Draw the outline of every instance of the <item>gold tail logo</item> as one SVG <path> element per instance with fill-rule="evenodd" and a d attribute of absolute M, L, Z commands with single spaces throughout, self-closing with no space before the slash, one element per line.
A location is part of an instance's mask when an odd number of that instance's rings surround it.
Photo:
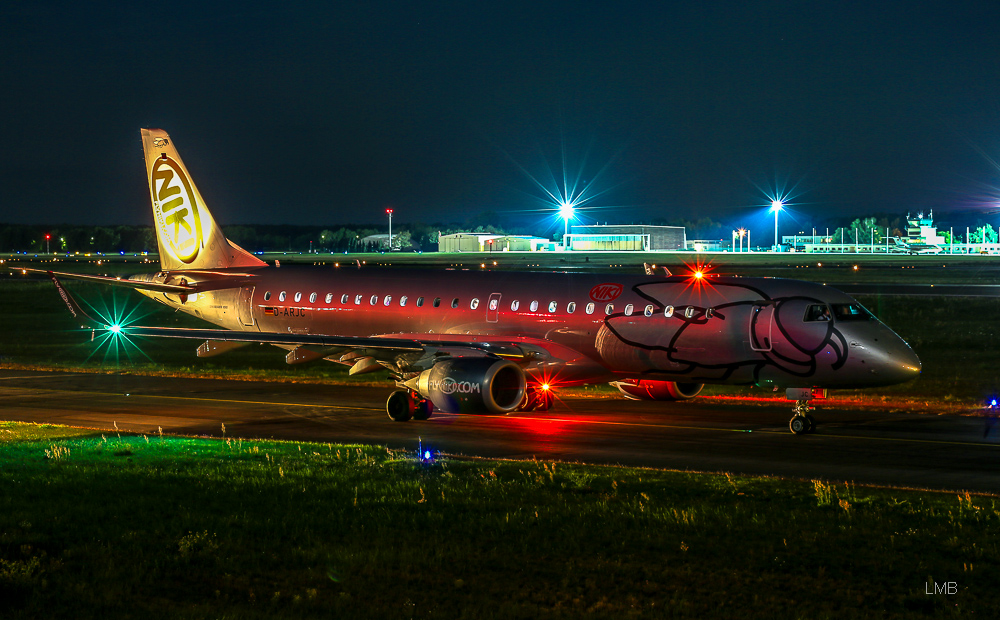
<path fill-rule="evenodd" d="M 162 238 L 168 241 L 169 249 L 177 259 L 186 264 L 192 263 L 197 257 L 204 244 L 204 236 L 201 224 L 201 215 L 190 182 L 179 165 L 165 154 L 157 158 L 150 173 L 150 183 L 153 190 L 154 199 L 153 203 L 156 222 Z"/>

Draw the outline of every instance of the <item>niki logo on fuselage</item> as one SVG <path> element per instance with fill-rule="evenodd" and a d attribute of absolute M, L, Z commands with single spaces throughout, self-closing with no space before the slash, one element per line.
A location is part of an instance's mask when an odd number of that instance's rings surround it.
<path fill-rule="evenodd" d="M 589 295 L 592 300 L 596 302 L 602 302 L 611 301 L 620 296 L 623 291 L 623 285 L 614 283 L 603 283 L 594 286 L 590 291 Z"/>
<path fill-rule="evenodd" d="M 179 164 L 167 156 L 163 155 L 156 159 L 150 173 L 156 222 L 161 238 L 167 241 L 170 249 L 177 259 L 185 263 L 192 263 L 197 257 L 203 242 L 199 210 L 189 181 Z"/>

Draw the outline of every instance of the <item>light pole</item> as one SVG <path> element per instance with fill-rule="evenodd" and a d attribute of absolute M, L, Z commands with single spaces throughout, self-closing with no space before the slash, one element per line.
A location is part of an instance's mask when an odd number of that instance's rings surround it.
<path fill-rule="evenodd" d="M 45 235 L 46 245 L 46 254 L 50 254 L 50 241 L 51 237 L 50 233 Z"/>
<path fill-rule="evenodd" d="M 771 210 L 774 212 L 775 222 L 774 226 L 775 230 L 775 241 L 774 250 L 775 252 L 779 251 L 778 223 L 778 216 L 779 212 L 783 209 L 783 205 L 782 201 L 778 200 L 773 200 L 771 204 Z"/>
<path fill-rule="evenodd" d="M 388 223 L 389 227 L 388 240 L 388 248 L 390 252 L 392 248 L 392 235 L 391 224 L 393 209 L 389 208 L 385 210 L 388 215 Z"/>
<path fill-rule="evenodd" d="M 743 240 L 744 236 L 748 236 L 748 230 L 743 228 L 739 228 L 737 232 L 739 238 L 740 250 L 741 254 L 743 251 Z M 749 248 L 749 237 L 748 239 L 748 250 Z"/>
<path fill-rule="evenodd" d="M 560 205 L 559 212 L 560 216 L 564 219 L 564 234 L 563 241 L 564 251 L 568 247 L 567 243 L 568 229 L 568 221 L 574 216 L 574 208 L 572 203 L 564 202 Z"/>

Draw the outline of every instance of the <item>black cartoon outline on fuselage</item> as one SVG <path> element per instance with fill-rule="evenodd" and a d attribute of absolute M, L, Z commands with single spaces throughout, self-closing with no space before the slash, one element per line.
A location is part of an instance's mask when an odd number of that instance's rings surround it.
<path fill-rule="evenodd" d="M 673 317 L 683 322 L 675 331 L 667 345 L 653 345 L 625 337 L 613 324 L 614 319 L 629 317 L 623 312 L 614 313 L 605 317 L 604 324 L 608 331 L 624 344 L 648 351 L 664 351 L 669 361 L 682 367 L 669 370 L 670 375 L 690 375 L 699 370 L 710 371 L 725 371 L 716 380 L 727 380 L 742 367 L 753 366 L 753 382 L 759 381 L 761 371 L 769 366 L 794 377 L 806 378 L 815 375 L 819 366 L 818 355 L 829 346 L 836 356 L 830 366 L 833 371 L 841 368 L 847 361 L 847 340 L 831 321 L 825 322 L 826 332 L 815 347 L 809 348 L 798 343 L 780 318 L 780 310 L 783 304 L 795 301 L 820 304 L 827 304 L 822 299 L 803 295 L 793 295 L 785 297 L 772 297 L 756 287 L 738 283 L 716 282 L 712 286 L 744 289 L 758 296 L 758 300 L 745 300 L 708 306 L 689 304 L 676 307 Z M 800 361 L 773 349 L 773 342 L 770 350 L 754 351 L 756 358 L 719 364 L 707 364 L 693 360 L 674 357 L 681 349 L 676 345 L 686 331 L 694 327 L 707 324 L 709 320 L 727 320 L 727 311 L 738 306 L 773 305 L 771 321 L 789 345 L 808 358 Z M 631 287 L 632 292 L 657 306 L 662 313 L 669 304 L 642 289 L 651 285 L 665 284 L 664 281 L 638 283 Z M 663 373 L 664 369 L 648 369 L 639 374 L 647 375 Z M 695 310 L 689 318 L 680 308 Z M 709 308 L 713 311 L 711 318 L 706 315 Z M 665 283 L 682 284 L 678 280 Z"/>

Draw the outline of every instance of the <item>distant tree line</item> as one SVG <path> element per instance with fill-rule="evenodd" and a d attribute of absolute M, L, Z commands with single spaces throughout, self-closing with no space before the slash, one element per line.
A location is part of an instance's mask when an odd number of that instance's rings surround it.
<path fill-rule="evenodd" d="M 0 253 L 21 252 L 43 253 L 48 250 L 55 253 L 76 252 L 86 253 L 91 252 L 112 253 L 125 252 L 132 253 L 156 251 L 156 241 L 151 226 L 81 226 L 67 225 L 51 226 L 0 224 Z"/>
<path fill-rule="evenodd" d="M 82 253 L 157 252 L 157 245 L 153 228 L 149 226 L 94 226 L 60 225 L 56 226 L 34 225 L 0 224 L 0 253 L 26 252 L 31 253 Z M 274 225 L 244 225 L 240 226 L 224 226 L 223 231 L 227 238 L 250 252 L 304 252 L 310 249 L 319 252 L 373 252 L 385 250 L 385 244 L 365 238 L 388 233 L 386 229 L 362 225 L 316 226 Z M 478 225 L 471 227 L 458 224 L 439 224 L 431 225 L 416 223 L 393 226 L 393 248 L 402 250 L 413 249 L 432 251 L 437 249 L 438 235 L 456 232 L 492 232 L 500 234 L 518 234 L 496 226 Z"/>

